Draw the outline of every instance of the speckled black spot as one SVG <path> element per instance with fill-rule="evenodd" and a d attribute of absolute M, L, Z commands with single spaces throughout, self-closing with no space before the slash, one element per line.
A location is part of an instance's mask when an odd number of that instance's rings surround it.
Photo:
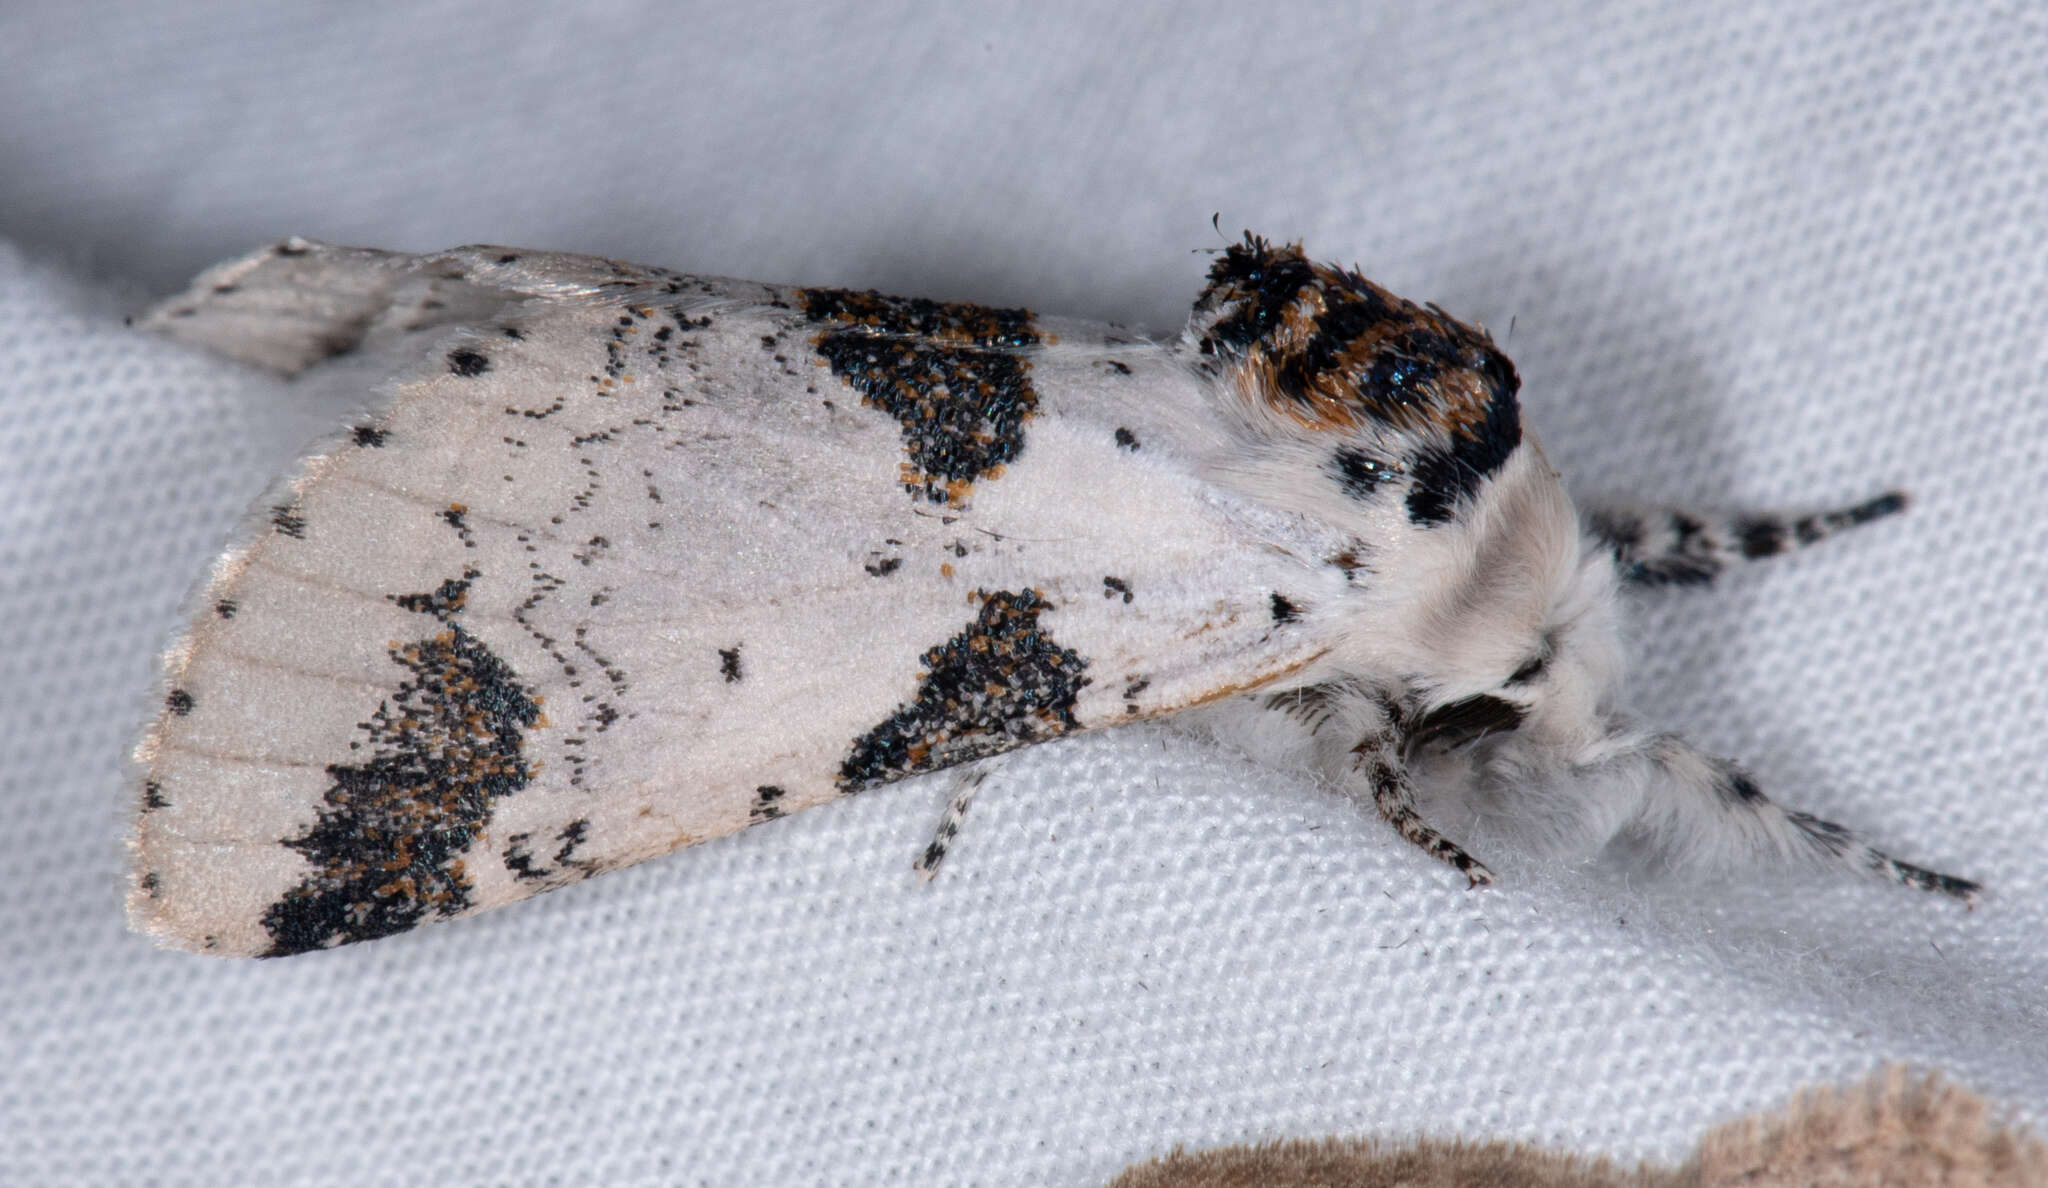
<path fill-rule="evenodd" d="M 1668 513 L 1667 520 L 1668 527 L 1676 540 L 1678 550 L 1686 552 L 1696 551 L 1698 545 L 1702 542 L 1706 528 L 1705 522 L 1687 513 L 1675 510 Z"/>
<path fill-rule="evenodd" d="M 1394 471 L 1386 464 L 1353 446 L 1345 445 L 1337 448 L 1332 454 L 1331 469 L 1345 495 L 1360 501 L 1367 501 L 1383 481 L 1394 475 Z"/>
<path fill-rule="evenodd" d="M 307 522 L 292 504 L 273 506 L 271 514 L 271 522 L 275 531 L 292 539 L 304 539 Z"/>
<path fill-rule="evenodd" d="M 462 611 L 466 605 L 470 584 L 480 574 L 474 569 L 466 569 L 460 579 L 447 579 L 431 592 L 388 596 L 394 604 L 405 610 L 445 619 Z"/>
<path fill-rule="evenodd" d="M 458 533 L 466 548 L 476 548 L 475 536 L 466 520 L 467 506 L 460 504 L 452 504 L 440 513 L 440 518 Z"/>
<path fill-rule="evenodd" d="M 195 706 L 195 700 L 188 692 L 182 689 L 172 689 L 165 699 L 165 707 L 172 715 L 181 717 L 189 715 Z"/>
<path fill-rule="evenodd" d="M 168 807 L 170 802 L 164 797 L 161 784 L 154 780 L 145 782 L 144 789 L 143 805 L 145 810 L 153 811 Z"/>
<path fill-rule="evenodd" d="M 1329 558 L 1327 563 L 1341 571 L 1347 582 L 1355 582 L 1359 573 L 1367 568 L 1366 562 L 1358 548 L 1346 548 Z"/>
<path fill-rule="evenodd" d="M 1115 430 L 1114 439 L 1119 447 L 1129 451 L 1136 452 L 1141 448 L 1139 440 L 1129 428 L 1120 427 Z"/>
<path fill-rule="evenodd" d="M 559 886 L 586 877 L 598 869 L 594 863 L 576 858 L 576 852 L 589 837 L 590 821 L 579 817 L 554 834 L 552 840 L 559 843 L 548 866 L 540 865 L 532 848 L 533 833 L 529 831 L 510 835 L 501 861 L 508 872 L 520 881 L 548 881 L 551 886 Z"/>
<path fill-rule="evenodd" d="M 1527 712 L 1524 708 L 1506 700 L 1485 695 L 1477 695 L 1436 707 L 1408 726 L 1405 747 L 1455 748 L 1492 734 L 1507 732 L 1517 729 Z"/>
<path fill-rule="evenodd" d="M 1439 522 L 1418 511 L 1418 493 L 1429 492 L 1421 497 L 1425 512 L 1440 505 L 1447 507 L 1475 492 L 1482 481 L 1496 472 L 1521 441 L 1518 405 L 1513 396 L 1512 373 L 1506 381 L 1495 381 L 1495 391 L 1507 393 L 1485 403 L 1483 416 L 1475 422 L 1453 430 L 1448 447 L 1425 452 L 1414 464 L 1415 484 L 1409 495 L 1410 519 L 1421 524 Z"/>
<path fill-rule="evenodd" d="M 1423 453 L 1412 463 L 1413 481 L 1406 500 L 1407 513 L 1412 522 L 1426 527 L 1447 522 L 1455 517 L 1459 501 L 1475 492 L 1485 476 L 1460 465 L 1447 451 L 1431 450 Z"/>
<path fill-rule="evenodd" d="M 1692 586 L 1710 584 L 1721 572 L 1723 563 L 1707 534 L 1705 522 L 1683 511 L 1671 511 L 1665 515 L 1664 531 L 1669 534 L 1670 543 L 1660 556 L 1649 558 L 1633 558 L 1624 575 L 1624 579 L 1647 585 Z"/>
<path fill-rule="evenodd" d="M 556 834 L 556 840 L 561 843 L 554 856 L 555 862 L 559 865 L 567 865 L 576 861 L 575 852 L 588 838 L 591 824 L 587 818 L 578 818 L 570 822 Z"/>
<path fill-rule="evenodd" d="M 1296 621 L 1300 616 L 1300 608 L 1295 602 L 1279 592 L 1273 592 L 1270 597 L 1270 612 L 1274 624 L 1283 624 Z"/>
<path fill-rule="evenodd" d="M 1738 803 L 1752 804 L 1767 801 L 1766 796 L 1752 778 L 1742 771 L 1731 768 L 1724 768 L 1720 787 L 1724 795 Z"/>
<path fill-rule="evenodd" d="M 1131 368 L 1123 362 L 1111 359 L 1103 361 L 1107 367 L 1119 375 L 1126 376 L 1132 374 Z"/>
<path fill-rule="evenodd" d="M 1704 535 L 1701 522 L 1683 514 L 1666 514 L 1655 541 L 1650 525 L 1638 514 L 1611 509 L 1596 509 L 1587 516 L 1587 526 L 1594 536 L 1608 544 L 1614 557 L 1617 573 L 1624 582 L 1643 586 L 1696 585 L 1710 583 L 1719 573 L 1723 564 Z M 1668 542 L 1661 536 L 1668 532 Z"/>
<path fill-rule="evenodd" d="M 1595 536 L 1614 547 L 1618 557 L 1633 551 L 1641 545 L 1646 527 L 1640 518 L 1632 514 L 1611 509 L 1595 509 L 1587 515 L 1588 527 Z"/>
<path fill-rule="evenodd" d="M 903 477 L 905 489 L 936 503 L 963 504 L 974 480 L 982 479 L 1019 456 L 1024 448 L 1024 425 L 1035 413 L 1038 397 L 1030 382 L 1029 350 L 1040 342 L 1029 311 L 882 296 L 878 293 L 809 288 L 798 295 L 808 321 L 828 326 L 816 338 L 816 349 L 837 376 L 862 395 L 864 401 L 898 419 L 912 470 Z"/>
<path fill-rule="evenodd" d="M 535 857 L 529 847 L 532 836 L 531 832 L 521 832 L 509 836 L 502 862 L 506 869 L 516 879 L 523 881 L 532 881 L 546 878 L 549 872 L 545 868 L 535 865 Z"/>
<path fill-rule="evenodd" d="M 786 811 L 779 803 L 787 794 L 785 789 L 774 785 L 762 785 L 757 787 L 754 801 L 749 811 L 749 824 L 759 824 L 777 819 L 785 815 Z"/>
<path fill-rule="evenodd" d="M 476 350 L 465 347 L 452 350 L 447 357 L 449 371 L 453 374 L 467 378 L 472 378 L 483 374 L 490 370 L 491 366 L 488 358 Z"/>
<path fill-rule="evenodd" d="M 1908 497 L 1904 491 L 1889 491 L 1862 504 L 1850 508 L 1836 516 L 1829 517 L 1830 521 L 1838 519 L 1837 527 L 1843 527 L 1861 525 L 1876 519 L 1900 513 L 1907 507 Z"/>
<path fill-rule="evenodd" d="M 457 914 L 469 905 L 472 884 L 462 856 L 489 821 L 496 801 L 525 787 L 533 772 L 525 753 L 525 734 L 541 722 L 540 704 L 508 665 L 457 623 L 468 578 L 445 582 L 433 593 L 395 596 L 395 604 L 436 617 L 443 629 L 431 637 L 391 647 L 389 656 L 409 675 L 359 728 L 363 759 L 326 767 L 331 782 L 312 827 L 283 844 L 305 856 L 312 868 L 304 880 L 267 909 L 262 920 L 273 941 L 267 956 L 279 956 L 387 935 L 413 927 L 427 918 Z"/>
<path fill-rule="evenodd" d="M 159 875 L 152 871 L 144 875 L 139 881 L 139 888 L 144 895 L 154 898 L 161 889 L 161 880 Z"/>
<path fill-rule="evenodd" d="M 1123 602 L 1127 604 L 1133 601 L 1134 595 L 1128 583 L 1122 579 L 1111 576 L 1104 576 L 1103 581 L 1105 598 L 1113 599 L 1120 595 Z"/>
<path fill-rule="evenodd" d="M 740 645 L 727 649 L 717 649 L 720 658 L 719 671 L 726 683 L 736 683 L 742 680 Z"/>
<path fill-rule="evenodd" d="M 1053 609 L 1035 590 L 985 592 L 977 620 L 948 642 L 928 650 L 922 658 L 924 673 L 914 698 L 855 742 L 841 768 L 839 785 L 848 792 L 989 756 L 1062 734 L 1077 727 L 1072 706 L 1089 679 L 1082 674 L 1088 663 L 1076 652 L 1058 645 L 1040 626 L 1040 616 Z"/>
<path fill-rule="evenodd" d="M 223 620 L 229 620 L 234 618 L 238 610 L 238 603 L 231 599 L 223 599 L 216 602 L 213 608 L 216 615 Z"/>
<path fill-rule="evenodd" d="M 867 563 L 864 567 L 869 575 L 875 577 L 885 577 L 893 573 L 900 568 L 902 562 L 901 558 L 890 557 Z"/>
<path fill-rule="evenodd" d="M 357 426 L 353 431 L 353 442 L 360 447 L 374 448 L 385 446 L 389 434 L 386 430 L 372 426 Z"/>

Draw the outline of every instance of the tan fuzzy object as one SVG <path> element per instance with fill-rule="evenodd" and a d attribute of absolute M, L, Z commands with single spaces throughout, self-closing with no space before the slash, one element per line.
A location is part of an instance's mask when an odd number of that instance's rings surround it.
<path fill-rule="evenodd" d="M 2048 1145 L 2024 1131 L 1998 1124 L 1986 1099 L 1934 1076 L 1917 1077 L 1894 1067 L 1846 1091 L 1825 1089 L 1804 1094 L 1780 1115 L 1744 1118 L 1709 1132 L 1694 1158 L 1702 1186 L 1740 1185 L 1758 1188 L 1843 1188 L 1880 1185 L 1886 1188 L 2035 1188 L 2048 1185 Z"/>
<path fill-rule="evenodd" d="M 1606 1161 L 1553 1152 L 1517 1143 L 1422 1139 L 1409 1145 L 1382 1144 L 1374 1140 L 1326 1138 L 1224 1148 L 1192 1153 L 1182 1151 L 1128 1170 L 1111 1183 L 1111 1188 L 1533 1188 L 1674 1188 L 1698 1182 L 1672 1170 L 1644 1166 L 1627 1172 Z"/>
<path fill-rule="evenodd" d="M 1985 1099 L 1934 1076 L 1917 1077 L 1895 1066 L 1856 1086 L 1805 1092 L 1782 1111 L 1737 1120 L 1709 1132 L 1690 1161 L 1678 1169 L 1644 1164 L 1628 1170 L 1611 1162 L 1514 1143 L 1425 1139 L 1399 1146 L 1368 1139 L 1293 1140 L 1191 1153 L 1180 1151 L 1123 1172 L 1113 1188 L 1699 1188 L 2048 1188 L 2048 1146 L 2026 1132 L 1999 1124 Z"/>

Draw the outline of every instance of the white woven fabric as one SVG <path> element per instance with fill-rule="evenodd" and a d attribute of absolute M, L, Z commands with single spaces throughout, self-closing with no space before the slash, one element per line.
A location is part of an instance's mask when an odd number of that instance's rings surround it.
<path fill-rule="evenodd" d="M 0 1180 L 27 1183 L 1090 1183 L 1174 1145 L 1338 1133 L 1522 1138 L 1626 1156 L 1677 1156 L 1709 1125 L 1893 1059 L 1940 1067 L 2039 1120 L 2048 1115 L 2048 731 L 2048 208 L 2048 21 L 2027 4 L 1466 3 L 1399 7 L 1142 4 L 993 13 L 876 0 L 853 6 L 413 6 L 8 5 L 0 16 L 0 405 Z M 946 795 L 942 781 L 887 788 L 477 919 L 324 955 L 242 964 L 157 952 L 121 923 L 122 751 L 151 704 L 152 660 L 185 589 L 262 483 L 328 415 L 290 389 L 125 331 L 118 316 L 217 259 L 286 233 L 417 251 L 476 241 L 609 254 L 707 272 L 974 299 L 1173 328 L 1196 288 L 1215 211 L 1495 327 L 1522 369 L 1529 416 L 1578 490 L 1793 508 L 1912 488 L 1911 514 L 1643 612 L 1634 688 L 1645 715 L 1745 761 L 1774 793 L 1992 889 L 1980 910 L 1839 879 L 1668 889 L 1486 853 L 1506 884 L 1470 894 L 1354 803 L 1158 728 L 1034 749 L 988 786 L 937 883 L 909 871 Z"/>

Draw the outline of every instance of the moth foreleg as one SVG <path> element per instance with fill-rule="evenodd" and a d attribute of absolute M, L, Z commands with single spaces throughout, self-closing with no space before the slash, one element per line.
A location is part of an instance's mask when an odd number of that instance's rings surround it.
<path fill-rule="evenodd" d="M 1401 752 L 1401 737 L 1389 713 L 1385 724 L 1368 732 L 1349 751 L 1352 769 L 1369 784 L 1378 813 L 1407 841 L 1466 875 L 1470 887 L 1489 885 L 1496 879 L 1491 870 L 1424 821 L 1417 810 L 1413 788 Z"/>
<path fill-rule="evenodd" d="M 1794 517 L 1771 512 L 1709 513 L 1673 508 L 1592 507 L 1584 515 L 1586 530 L 1612 550 L 1617 574 L 1624 583 L 1645 586 L 1710 584 L 1731 566 L 1811 546 L 1843 530 L 1903 511 L 1907 502 L 1905 493 L 1893 491 L 1855 505 Z"/>
<path fill-rule="evenodd" d="M 1410 734 L 1395 703 L 1384 693 L 1353 679 L 1339 679 L 1265 694 L 1258 702 L 1272 717 L 1292 724 L 1325 771 L 1343 784 L 1360 779 L 1370 788 L 1376 811 L 1407 841 L 1465 874 L 1471 887 L 1493 883 L 1494 873 L 1423 820 L 1403 752 Z"/>

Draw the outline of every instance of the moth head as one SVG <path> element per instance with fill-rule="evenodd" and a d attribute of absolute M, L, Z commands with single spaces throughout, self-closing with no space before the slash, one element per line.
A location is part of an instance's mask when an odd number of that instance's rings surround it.
<path fill-rule="evenodd" d="M 1666 513 L 1661 542 L 1644 528 L 1594 516 L 1583 534 L 1563 492 L 1531 440 L 1448 526 L 1449 532 L 1416 534 L 1405 635 L 1419 644 L 1394 671 L 1409 674 L 1395 703 L 1404 768 L 1421 815 L 1443 822 L 1482 820 L 1538 851 L 1581 857 L 1605 851 L 1663 871 L 1724 872 L 1761 860 L 1851 870 L 1974 903 L 1977 883 L 1897 860 L 1834 823 L 1774 803 L 1742 768 L 1675 735 L 1644 730 L 1617 704 L 1621 670 L 1615 594 L 1620 585 L 1707 581 L 1732 556 L 1761 556 L 1899 510 L 1897 494 L 1791 522 L 1761 516 L 1717 526 L 1681 512 Z"/>
<path fill-rule="evenodd" d="M 1668 867 L 1710 868 L 1761 849 L 1825 859 L 1851 853 L 1850 843 L 1791 819 L 1762 797 L 1736 766 L 1701 752 L 1677 736 L 1643 730 L 1618 703 L 1623 667 L 1616 598 L 1622 576 L 1606 541 L 1582 532 L 1568 500 L 1547 469 L 1517 462 L 1460 523 L 1469 538 L 1459 576 L 1428 599 L 1413 681 L 1400 705 L 1401 755 L 1427 816 L 1446 822 L 1478 818 L 1541 853 L 1584 854 L 1620 840 Z"/>
<path fill-rule="evenodd" d="M 1613 730 L 1614 702 L 1623 668 L 1614 608 L 1612 570 L 1603 557 L 1576 558 L 1553 577 L 1554 584 L 1543 595 L 1472 609 L 1466 618 L 1465 645 L 1451 651 L 1457 664 L 1436 674 L 1431 686 L 1415 690 L 1404 724 L 1404 751 L 1410 756 L 1467 749 L 1483 742 L 1520 742 L 1567 756 L 1596 746 Z"/>
<path fill-rule="evenodd" d="M 1371 658 L 1370 670 L 1400 674 L 1405 748 L 1412 760 L 1513 737 L 1568 754 L 1593 745 L 1606 733 L 1622 671 L 1614 564 L 1609 551 L 1584 537 L 1578 516 L 1537 443 L 1529 439 L 1453 521 L 1407 533 L 1405 553 L 1375 573 L 1373 585 L 1388 596 L 1365 617 L 1384 629 L 1369 632 L 1372 642 L 1387 641 L 1385 653 Z"/>
<path fill-rule="evenodd" d="M 1612 562 L 1605 549 L 1581 544 L 1574 532 L 1548 541 L 1523 539 L 1519 576 L 1495 570 L 1491 583 L 1467 590 L 1442 623 L 1440 638 L 1460 640 L 1445 650 L 1454 663 L 1433 673 L 1431 684 L 1413 686 L 1401 710 L 1402 759 L 1431 815 L 1448 822 L 1477 814 L 1523 837 L 1538 850 L 1562 851 L 1615 832 L 1620 821 L 1588 822 L 1585 813 L 1630 802 L 1631 796 L 1594 787 L 1611 777 L 1634 789 L 1646 780 L 1638 754 L 1643 740 L 1618 705 L 1623 668 Z"/>

